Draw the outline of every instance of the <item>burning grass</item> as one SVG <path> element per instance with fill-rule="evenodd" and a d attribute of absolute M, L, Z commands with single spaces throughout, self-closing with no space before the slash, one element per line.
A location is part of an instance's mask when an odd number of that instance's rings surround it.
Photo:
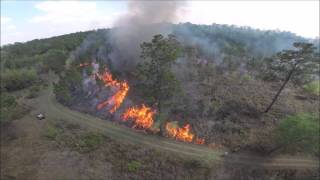
<path fill-rule="evenodd" d="M 103 81 L 105 87 L 110 87 L 114 89 L 117 89 L 114 95 L 103 101 L 98 104 L 96 108 L 100 110 L 107 106 L 112 108 L 109 108 L 109 113 L 115 113 L 119 108 L 125 99 L 127 95 L 130 88 L 126 81 L 119 81 L 113 78 L 112 74 L 106 69 L 102 75 L 97 72 L 92 74 L 92 76 Z M 125 110 L 121 117 L 123 121 L 128 121 L 130 120 L 135 124 L 131 127 L 139 129 L 151 130 L 154 123 L 154 116 L 157 112 L 155 110 L 149 107 L 144 104 L 143 105 L 131 107 Z M 204 139 L 201 139 L 197 137 L 191 132 L 191 128 L 190 124 L 186 124 L 185 126 L 181 127 L 173 127 L 167 122 L 166 127 L 167 134 L 171 137 L 175 138 L 177 140 L 185 142 L 193 142 L 197 144 L 203 144 L 205 143 Z M 84 63 L 79 65 L 81 67 L 85 67 L 90 65 L 90 63 Z M 95 65 L 92 62 L 91 65 Z"/>
<path fill-rule="evenodd" d="M 117 89 L 117 92 L 107 100 L 102 102 L 97 105 L 97 109 L 99 110 L 108 105 L 112 105 L 111 109 L 109 109 L 110 114 L 111 113 L 114 113 L 121 105 L 127 95 L 127 94 L 129 90 L 129 86 L 127 82 L 126 81 L 120 82 L 116 80 L 113 79 L 112 74 L 107 71 L 106 70 L 102 76 L 98 75 L 96 76 L 103 81 L 105 86 L 108 87 L 113 87 Z"/>
<path fill-rule="evenodd" d="M 187 124 L 180 128 L 181 127 L 175 127 L 171 124 L 173 123 L 167 123 L 166 126 L 166 130 L 169 136 L 175 138 L 177 140 L 185 142 L 193 142 L 193 141 L 197 144 L 204 144 L 204 139 L 202 139 L 195 137 L 195 135 L 191 132 L 191 128 L 190 124 Z"/>
<path fill-rule="evenodd" d="M 132 107 L 126 110 L 122 116 L 122 118 L 125 122 L 126 121 L 130 119 L 134 120 L 134 124 L 133 128 L 138 128 L 147 129 L 151 128 L 154 122 L 153 117 L 155 115 L 155 111 L 148 107 L 143 104 L 142 103 L 141 107 Z"/>

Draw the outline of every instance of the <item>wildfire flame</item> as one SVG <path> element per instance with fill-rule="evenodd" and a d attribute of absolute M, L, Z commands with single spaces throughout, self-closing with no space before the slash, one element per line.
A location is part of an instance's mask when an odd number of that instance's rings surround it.
<path fill-rule="evenodd" d="M 177 128 L 173 127 L 168 123 L 166 125 L 166 129 L 168 133 L 169 136 L 173 137 L 178 140 L 180 140 L 186 142 L 192 142 L 194 135 L 190 132 L 190 128 L 191 129 L 189 124 L 186 124 L 185 126 L 181 128 Z"/>
<path fill-rule="evenodd" d="M 129 84 L 125 81 L 120 82 L 112 78 L 112 74 L 106 70 L 102 75 L 98 72 L 93 73 L 91 78 L 103 80 L 104 86 L 111 87 L 117 89 L 116 93 L 112 96 L 106 100 L 102 102 L 97 105 L 97 109 L 99 110 L 103 108 L 108 105 L 112 106 L 108 112 L 113 113 L 120 107 L 128 93 L 129 89 Z M 138 106 L 129 108 L 122 114 L 122 119 L 125 121 L 132 120 L 134 123 L 133 128 L 147 129 L 151 129 L 153 125 L 154 121 L 153 116 L 155 115 L 156 111 L 147 106 L 143 104 L 139 108 Z M 186 142 L 193 142 L 197 144 L 204 144 L 205 140 L 197 137 L 191 132 L 191 128 L 190 124 L 186 124 L 185 126 L 181 127 L 172 127 L 171 123 L 167 123 L 165 127 L 167 132 L 169 136 L 181 141 Z M 81 67 L 85 67 L 94 64 L 92 63 L 83 63 L 78 66 Z"/>
<path fill-rule="evenodd" d="M 191 128 L 190 124 L 187 124 L 181 128 L 177 127 L 171 127 L 173 126 L 169 124 L 171 123 L 167 123 L 166 126 L 166 130 L 169 136 L 181 141 L 186 142 L 192 142 L 194 139 L 195 135 L 191 133 Z M 198 144 L 204 144 L 204 139 L 196 138 L 195 139 L 195 143 Z"/>
<path fill-rule="evenodd" d="M 122 116 L 122 118 L 125 122 L 126 121 L 130 119 L 134 120 L 134 124 L 133 128 L 138 128 L 147 129 L 151 128 L 154 122 L 153 117 L 155 113 L 156 112 L 149 107 L 148 107 L 143 104 L 142 105 L 141 107 L 132 107 L 126 110 Z"/>
<path fill-rule="evenodd" d="M 200 144 L 200 145 L 205 143 L 205 140 L 200 138 L 196 138 L 195 141 L 196 144 Z"/>
<path fill-rule="evenodd" d="M 101 79 L 104 83 L 104 84 L 107 88 L 108 86 L 115 87 L 117 90 L 117 92 L 111 97 L 107 100 L 102 102 L 97 105 L 97 109 L 101 109 L 107 105 L 111 105 L 113 106 L 109 111 L 110 113 L 114 113 L 120 106 L 124 100 L 129 90 L 129 86 L 127 82 L 125 81 L 121 82 L 117 82 L 119 81 L 113 79 L 112 74 L 107 71 L 105 71 L 105 73 L 101 76 L 98 75 L 97 77 Z"/>

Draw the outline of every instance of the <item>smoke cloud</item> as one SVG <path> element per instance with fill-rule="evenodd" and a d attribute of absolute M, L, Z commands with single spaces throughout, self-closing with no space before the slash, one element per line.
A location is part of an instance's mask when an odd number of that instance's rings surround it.
<path fill-rule="evenodd" d="M 140 49 L 140 45 L 144 42 L 151 41 L 152 37 L 157 34 L 161 34 L 166 35 L 171 33 L 171 29 L 170 22 L 174 22 L 177 18 L 177 12 L 180 6 L 184 5 L 184 2 L 170 1 L 137 1 L 131 0 L 128 5 L 128 10 L 126 14 L 120 18 L 118 20 L 114 26 L 114 28 L 111 33 L 111 39 L 113 50 L 109 57 L 111 59 L 113 68 L 117 69 L 121 69 L 121 71 L 130 71 L 138 62 L 141 50 Z"/>

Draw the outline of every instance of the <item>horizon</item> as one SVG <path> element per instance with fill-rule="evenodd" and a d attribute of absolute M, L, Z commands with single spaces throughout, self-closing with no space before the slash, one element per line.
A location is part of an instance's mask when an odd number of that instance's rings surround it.
<path fill-rule="evenodd" d="M 83 1 L 5 1 L 1 1 L 1 46 L 15 43 L 16 42 L 25 42 L 37 39 L 42 39 L 67 34 L 84 31 L 113 28 L 118 20 L 125 15 L 131 13 L 128 10 L 128 1 L 95 1 L 91 2 Z M 210 25 L 214 24 L 225 25 L 240 27 L 249 27 L 256 30 L 266 31 L 270 30 L 274 31 L 287 32 L 309 39 L 315 39 L 319 38 L 319 1 L 260 1 L 256 2 L 250 1 L 188 1 L 180 4 L 176 11 L 176 17 L 170 23 L 176 24 L 189 22 L 193 24 L 204 25 Z M 227 13 L 230 11 L 234 13 Z"/>

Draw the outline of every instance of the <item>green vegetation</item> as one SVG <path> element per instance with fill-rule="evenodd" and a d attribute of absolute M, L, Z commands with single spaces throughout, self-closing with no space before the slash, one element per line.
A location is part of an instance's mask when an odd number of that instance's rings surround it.
<path fill-rule="evenodd" d="M 60 75 L 59 82 L 55 84 L 54 85 L 54 92 L 56 96 L 57 100 L 63 104 L 70 104 L 73 96 L 72 97 L 72 93 L 79 92 L 81 92 L 81 81 L 82 77 L 79 71 L 75 68 L 69 68 L 64 75 Z"/>
<path fill-rule="evenodd" d="M 7 90 L 10 91 L 22 89 L 30 86 L 35 83 L 38 77 L 37 76 L 36 70 L 32 68 L 33 69 L 27 69 L 23 68 L 25 69 L 7 69 L 3 72 L 1 73 L 2 77 L 2 79 L 1 77 L 3 87 Z"/>
<path fill-rule="evenodd" d="M 319 135 L 320 130 L 319 123 L 320 123 L 319 116 L 315 114 L 300 113 L 300 114 L 293 115 L 288 117 L 281 122 L 275 132 L 276 134 L 277 146 L 271 151 L 280 150 L 287 152 L 293 153 L 297 152 L 301 152 L 315 154 L 319 155 L 319 141 L 320 133 Z"/>
<path fill-rule="evenodd" d="M 49 69 L 53 71 L 58 74 L 62 72 L 66 63 L 66 58 L 67 60 L 68 55 L 66 51 L 57 50 L 53 49 L 55 50 L 50 50 L 45 54 L 44 54 L 42 58 L 43 58 L 44 69 Z"/>
<path fill-rule="evenodd" d="M 29 108 L 26 107 L 18 104 L 15 97 L 6 92 L 1 92 L 0 103 L 1 103 L 0 110 L 1 110 L 0 115 L 0 124 L 3 125 L 7 124 L 13 120 L 18 119 L 22 117 L 29 112 Z"/>
<path fill-rule="evenodd" d="M 14 96 L 7 94 L 9 93 L 1 92 L 1 99 L 0 97 L 1 105 L 2 107 L 6 107 L 8 108 L 15 107 L 17 104 L 16 100 Z"/>
<path fill-rule="evenodd" d="M 139 84 L 137 84 L 137 87 L 143 95 L 143 96 L 148 103 L 153 105 L 156 104 L 157 110 L 159 116 L 158 120 L 160 121 L 160 132 L 163 133 L 164 131 L 164 120 L 168 117 L 166 117 L 164 108 L 170 106 L 170 101 L 172 97 L 176 94 L 179 88 L 179 83 L 171 70 L 171 67 L 178 57 L 180 49 L 179 48 L 178 42 L 175 37 L 171 35 L 167 38 L 165 38 L 161 35 L 156 35 L 152 40 L 152 42 L 148 43 L 144 42 L 141 46 L 142 50 L 142 57 L 147 60 L 147 61 L 139 65 L 137 69 L 137 77 L 139 80 Z"/>
<path fill-rule="evenodd" d="M 45 39 L 39 40 L 35 40 L 24 43 L 16 43 L 12 45 L 6 45 L 1 47 L 1 86 L 10 92 L 27 88 L 35 84 L 44 83 L 44 81 L 41 81 L 42 76 L 48 74 L 49 70 L 51 70 L 58 74 L 64 71 L 66 60 L 69 56 L 69 53 L 77 48 L 87 36 L 89 34 L 94 32 L 92 31 L 85 32 L 81 32 Z M 28 96 L 33 98 L 35 95 L 33 89 Z"/>
<path fill-rule="evenodd" d="M 316 79 L 319 66 L 319 59 L 314 52 L 314 45 L 307 43 L 306 39 L 287 32 L 261 31 L 248 28 L 213 24 L 209 26 L 186 23 L 172 26 L 174 36 L 163 37 L 162 35 L 156 35 L 151 42 L 146 42 L 141 45 L 141 57 L 133 60 L 139 64 L 126 69 L 120 68 L 111 53 L 117 52 L 112 46 L 111 30 L 107 29 L 76 33 L 62 36 L 5 46 L 1 47 L 2 89 L 6 91 L 4 102 L 5 106 L 1 107 L 1 121 L 8 121 L 19 118 L 25 108 L 19 104 L 18 96 L 30 98 L 36 97 L 39 93 L 39 87 L 48 82 L 48 72 L 52 71 L 59 76 L 59 80 L 53 86 L 56 99 L 61 103 L 68 106 L 80 106 L 101 96 L 92 97 L 84 96 L 84 89 L 82 85 L 82 70 L 90 74 L 92 67 L 79 68 L 79 63 L 89 62 L 94 58 L 100 65 L 100 70 L 107 67 L 117 79 L 127 80 L 130 85 L 129 99 L 135 104 L 139 102 L 146 103 L 157 111 L 156 124 L 163 132 L 165 121 L 177 121 L 179 127 L 187 123 L 191 125 L 193 133 L 200 137 L 205 137 L 207 143 L 214 142 L 230 148 L 240 145 L 246 146 L 249 136 L 256 136 L 252 131 L 259 129 L 263 126 L 274 127 L 278 120 L 294 112 L 317 112 L 316 98 L 302 94 L 299 98 L 295 97 L 298 88 L 303 86 L 305 90 L 311 93 L 319 94 L 319 84 L 313 83 L 307 84 Z M 101 139 L 95 136 L 82 136 L 72 135 L 63 142 L 80 152 L 90 152 L 99 146 Z M 61 131 L 80 128 L 76 123 L 67 125 L 48 127 L 47 138 L 62 140 Z M 22 90 L 28 94 L 9 97 L 17 90 Z M 270 99 L 275 91 L 278 92 L 269 106 Z M 285 87 L 289 87 L 287 92 L 278 97 Z M 197 162 L 192 162 L 190 166 L 198 167 Z M 270 113 L 262 115 L 266 107 Z M 101 81 L 97 81 L 97 85 L 101 85 Z M 125 53 L 120 47 L 119 52 Z M 283 84 L 279 90 L 279 83 Z"/>
<path fill-rule="evenodd" d="M 103 135 L 98 133 L 87 133 L 89 134 L 82 135 L 78 140 L 76 149 L 79 151 L 83 153 L 87 153 L 92 151 L 96 149 L 102 144 L 103 140 Z"/>
<path fill-rule="evenodd" d="M 251 81 L 253 79 L 250 75 L 246 74 L 242 77 L 242 80 L 245 82 Z"/>
<path fill-rule="evenodd" d="M 317 81 L 314 81 L 309 83 L 304 86 L 304 89 L 308 92 L 312 94 L 318 95 L 319 97 L 320 93 L 320 83 L 317 79 Z"/>
<path fill-rule="evenodd" d="M 24 43 L 17 43 L 10 45 L 6 45 L 1 47 L 1 59 L 4 64 L 4 68 L 14 69 L 21 68 L 27 66 L 34 66 L 42 61 L 42 56 L 51 51 L 59 51 L 70 52 L 78 47 L 89 34 L 93 33 L 93 31 L 88 31 L 86 32 L 81 32 L 69 34 L 64 35 L 45 39 L 38 40 L 38 39 L 34 40 Z"/>
<path fill-rule="evenodd" d="M 138 161 L 133 160 L 133 161 L 128 162 L 128 164 L 127 164 L 129 172 L 137 172 L 140 168 L 141 170 L 142 164 Z"/>
<path fill-rule="evenodd" d="M 44 133 L 44 136 L 49 139 L 57 141 L 60 145 L 65 145 L 79 152 L 83 153 L 87 153 L 92 151 L 96 149 L 103 143 L 104 137 L 101 133 L 94 132 L 82 133 L 78 134 L 77 130 L 84 130 L 82 129 L 81 129 L 79 124 L 70 122 L 63 120 L 57 120 L 57 121 L 49 123 Z"/>
<path fill-rule="evenodd" d="M 57 136 L 63 132 L 63 129 L 62 129 L 55 124 L 48 124 L 48 125 L 45 132 L 45 137 L 47 137 L 47 138 L 52 140 L 56 139 Z"/>
<path fill-rule="evenodd" d="M 294 83 L 298 85 L 301 84 L 305 84 L 305 81 L 308 81 L 315 74 L 319 72 L 320 64 L 320 59 L 318 54 L 316 54 L 314 45 L 310 43 L 305 43 L 297 42 L 292 45 L 298 50 L 284 50 L 278 53 L 276 58 L 272 61 L 271 66 L 269 69 L 271 71 L 277 71 L 273 73 L 278 73 L 280 77 L 283 72 L 283 82 L 280 88 L 272 100 L 272 101 L 266 109 L 265 112 L 268 112 L 277 100 L 280 94 L 287 84 L 293 77 L 296 82 Z"/>

